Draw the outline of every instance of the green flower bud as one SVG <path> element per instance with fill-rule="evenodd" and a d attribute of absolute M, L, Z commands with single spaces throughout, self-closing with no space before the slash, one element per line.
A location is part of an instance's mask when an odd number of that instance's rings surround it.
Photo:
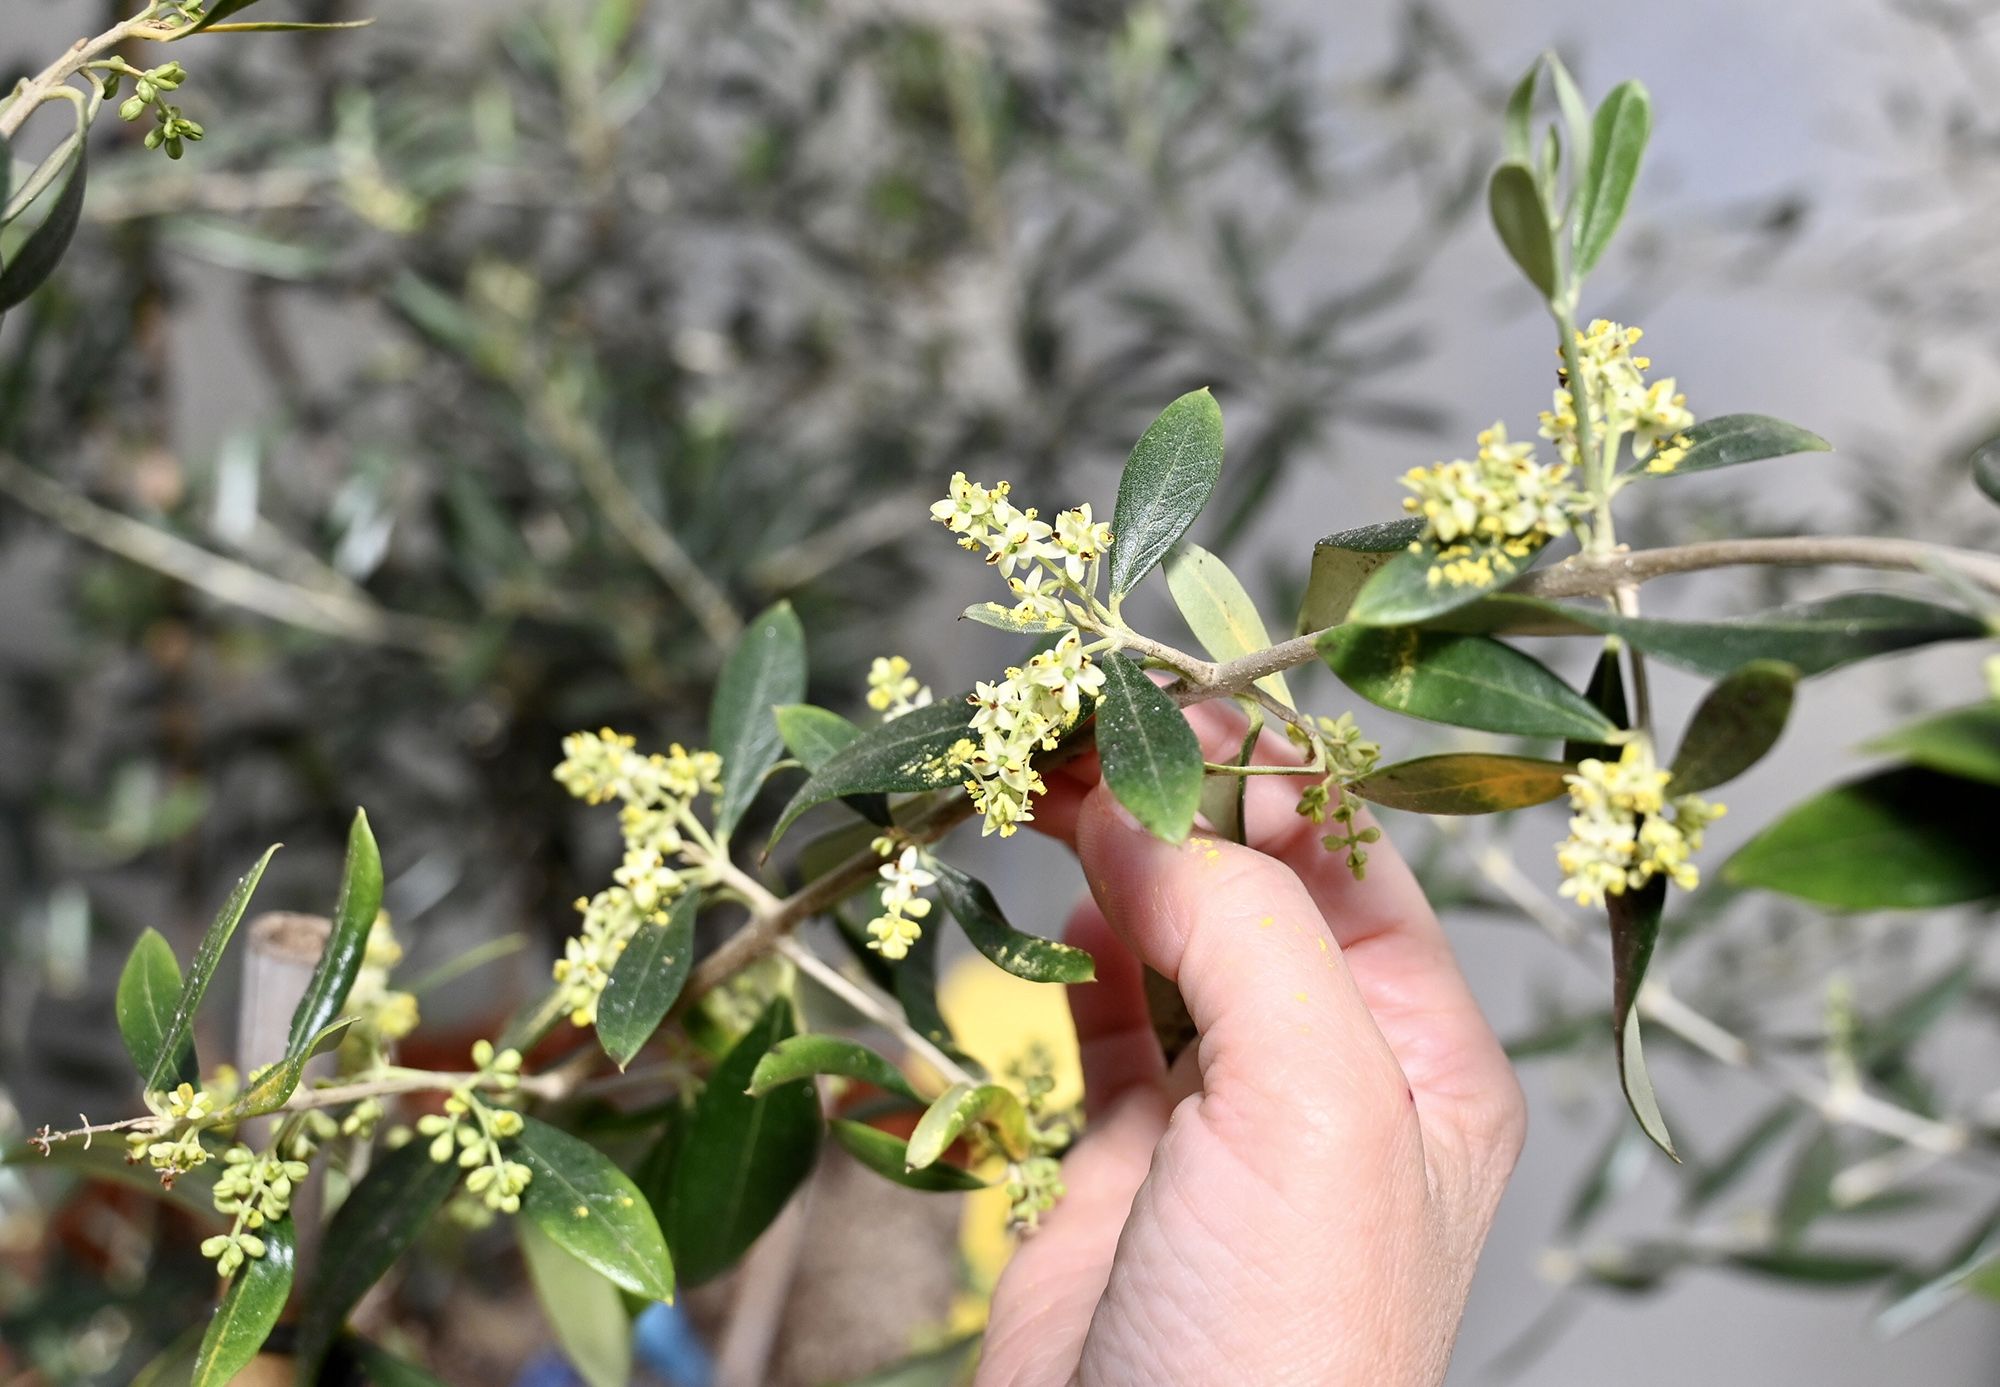
<path fill-rule="evenodd" d="M 135 90 L 138 100 L 142 103 L 149 103 L 157 99 L 158 91 L 156 85 L 147 77 L 142 76 L 135 82 Z"/>
<path fill-rule="evenodd" d="M 122 120 L 129 122 L 138 119 L 146 109 L 147 103 L 140 97 L 135 95 L 124 102 L 119 108 L 119 114 Z"/>

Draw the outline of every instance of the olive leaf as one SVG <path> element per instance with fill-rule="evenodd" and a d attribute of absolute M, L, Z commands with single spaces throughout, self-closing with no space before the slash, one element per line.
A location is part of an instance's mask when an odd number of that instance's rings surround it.
<path fill-rule="evenodd" d="M 952 764 L 948 753 L 966 736 L 971 714 L 962 699 L 948 698 L 864 731 L 813 772 L 785 808 L 767 846 L 767 853 L 803 813 L 832 799 L 860 794 L 926 791 L 959 783 L 964 773 Z"/>
<path fill-rule="evenodd" d="M 1637 1000 L 1658 939 L 1667 886 L 1666 877 L 1656 875 L 1644 885 L 1605 899 L 1611 934 L 1614 977 L 1613 998 L 1614 1040 L 1622 1087 L 1633 1114 L 1648 1137 L 1670 1157 L 1679 1161 L 1645 1064 Z"/>
<path fill-rule="evenodd" d="M 1863 749 L 1872 752 L 1897 755 L 1909 763 L 1954 776 L 2000 784 L 2000 701 L 1991 700 L 1924 718 L 1871 740 Z"/>
<path fill-rule="evenodd" d="M 531 1221 L 571 1255 L 627 1291 L 650 1300 L 672 1300 L 675 1271 L 655 1214 L 631 1179 L 594 1146 L 533 1117 L 523 1117 L 523 1129 L 507 1152 L 531 1170 L 531 1178 L 521 1197 L 520 1217 Z"/>
<path fill-rule="evenodd" d="M 675 899 L 664 922 L 641 924 L 617 959 L 600 995 L 596 1025 L 599 1042 L 622 1071 L 652 1036 L 683 989 L 692 965 L 699 894 L 691 889 Z"/>
<path fill-rule="evenodd" d="M 1558 287 L 1558 268 L 1553 231 L 1536 175 L 1526 164 L 1509 160 L 1496 167 L 1488 184 L 1488 203 L 1491 219 L 1503 246 L 1528 280 L 1547 300 L 1556 298 Z"/>
<path fill-rule="evenodd" d="M 1558 798 L 1567 791 L 1564 778 L 1571 768 L 1563 763 L 1516 756 L 1479 753 L 1454 753 L 1418 758 L 1384 767 L 1349 786 L 1357 795 L 1376 805 L 1430 815 L 1463 815 L 1491 813 L 1531 806 Z"/>
<path fill-rule="evenodd" d="M 351 824 L 341 884 L 325 946 L 292 1017 L 287 1042 L 287 1054 L 296 1054 L 333 1020 L 345 1002 L 362 965 L 370 932 L 380 911 L 383 891 L 383 867 L 378 847 L 364 811 L 358 809 Z"/>
<path fill-rule="evenodd" d="M 943 861 L 932 859 L 931 868 L 937 878 L 938 895 L 978 951 L 1002 970 L 1031 982 L 1075 984 L 1094 979 L 1094 961 L 1088 952 L 1059 942 L 1021 932 L 1009 923 L 986 885 Z"/>
<path fill-rule="evenodd" d="M 1797 669 L 1783 663 L 1765 660 L 1742 666 L 1715 686 L 1696 710 L 1671 766 L 1671 786 L 1676 793 L 1695 793 L 1727 783 L 1757 763 L 1776 744 L 1789 717 L 1798 678 Z"/>
<path fill-rule="evenodd" d="M 516 1235 L 536 1298 L 571 1367 L 588 1387 L 628 1387 L 632 1376 L 632 1327 L 617 1287 L 567 1253 L 531 1221 L 516 1221 Z"/>
<path fill-rule="evenodd" d="M 1342 531 L 1320 540 L 1315 546 L 1309 576 L 1296 627 L 1297 635 L 1334 627 L 1347 619 L 1357 593 L 1373 574 L 1426 535 L 1429 523 L 1420 516 Z"/>
<path fill-rule="evenodd" d="M 160 1065 L 161 1051 L 183 983 L 178 963 L 170 944 L 158 931 L 149 927 L 140 934 L 121 972 L 115 995 L 115 1014 L 121 1036 L 140 1076 L 161 1072 L 167 1087 L 182 1081 L 197 1082 L 199 1077 L 192 1036 L 185 1033 L 170 1064 Z"/>
<path fill-rule="evenodd" d="M 1623 676 L 1622 642 L 1608 641 L 1595 665 L 1584 694 L 1587 701 L 1607 718 L 1614 727 L 1621 730 L 1629 727 L 1630 717 Z M 1572 738 L 1565 741 L 1561 759 L 1572 764 L 1585 759 L 1609 760 L 1617 757 L 1619 749 L 1601 740 Z"/>
<path fill-rule="evenodd" d="M 784 745 L 809 774 L 815 772 L 862 735 L 862 729 L 847 718 L 833 711 L 808 704 L 788 704 L 773 709 Z M 875 824 L 887 827 L 892 821 L 886 796 L 879 794 L 856 794 L 844 797 L 844 802 Z"/>
<path fill-rule="evenodd" d="M 834 1075 L 858 1080 L 913 1102 L 923 1101 L 906 1077 L 888 1060 L 858 1042 L 840 1037 L 817 1034 L 787 1036 L 761 1056 L 752 1070 L 746 1092 L 753 1098 L 761 1097 L 780 1086 L 817 1075 Z"/>
<path fill-rule="evenodd" d="M 1068 624 L 1064 618 L 1051 615 L 1018 616 L 1013 608 L 994 602 L 972 604 L 964 609 L 962 617 L 993 628 L 1015 634 L 1045 634 L 1066 629 Z"/>
<path fill-rule="evenodd" d="M 960 1083 L 955 1084 L 935 1101 L 919 1121 L 908 1142 L 907 1158 L 909 1169 L 922 1170 L 934 1165 L 969 1126 L 984 1125 L 1004 1152 L 1012 1159 L 1020 1160 L 1031 1154 L 1027 1115 L 1017 1096 L 1009 1088 L 996 1084 Z"/>
<path fill-rule="evenodd" d="M 1864 659 L 1942 641 L 1976 639 L 1986 633 L 1983 623 L 1967 614 L 1924 601 L 1888 593 L 1859 592 L 1713 621 L 1683 621 L 1626 616 L 1603 609 L 1505 594 L 1489 599 L 1490 625 L 1509 630 L 1539 622 L 1545 630 L 1579 626 L 1622 637 L 1642 650 L 1695 673 L 1721 678 L 1756 659 L 1777 660 L 1795 667 L 1806 678 Z M 1466 615 L 1477 617 L 1480 608 L 1471 608 Z"/>
<path fill-rule="evenodd" d="M 1995 439 L 1981 446 L 1971 455 L 1970 466 L 1974 481 L 1979 490 L 1995 503 L 2000 505 L 2000 439 Z"/>
<path fill-rule="evenodd" d="M 780 601 L 761 613 L 745 629 L 726 662 L 715 687 L 709 719 L 710 746 L 722 757 L 721 788 L 714 811 L 717 836 L 726 837 L 740 820 L 784 747 L 773 713 L 776 705 L 797 703 L 804 697 L 807 677 L 805 640 L 802 626 L 788 601 Z"/>
<path fill-rule="evenodd" d="M 1387 629 L 1347 626 L 1324 633 L 1316 644 L 1329 667 L 1353 690 L 1378 706 L 1430 721 L 1502 733 L 1601 740 L 1617 729 L 1601 711 L 1535 659 L 1492 638 L 1403 628 Z"/>
<path fill-rule="evenodd" d="M 1453 571 L 1462 575 L 1457 579 L 1433 579 L 1438 550 L 1428 543 L 1392 556 L 1369 576 L 1353 599 L 1346 619 L 1372 626 L 1394 626 L 1425 622 L 1472 604 L 1518 577 L 1538 559 L 1546 546 L 1523 558 L 1516 558 L 1497 545 L 1467 543 L 1465 563 Z M 1466 573 L 1484 574 L 1466 579 Z"/>
<path fill-rule="evenodd" d="M 907 1188 L 931 1192 L 955 1192 L 987 1188 L 987 1182 L 968 1170 L 940 1162 L 916 1170 L 910 1167 L 906 1140 L 864 1123 L 835 1118 L 828 1126 L 837 1144 L 872 1171 Z"/>
<path fill-rule="evenodd" d="M 1096 711 L 1096 740 L 1105 782 L 1119 801 L 1146 829 L 1168 842 L 1183 841 L 1192 826 L 1199 804 L 1203 774 L 1203 758 L 1198 738 L 1176 704 L 1133 662 L 1113 656 L 1098 662 L 1106 677 Z"/>
<path fill-rule="evenodd" d="M 1579 278 L 1590 273 L 1608 247 L 1625 212 L 1651 132 L 1651 112 L 1649 94 L 1639 82 L 1630 79 L 1616 86 L 1599 106 L 1595 116 L 1587 171 L 1578 188 L 1574 224 L 1573 273 Z"/>
<path fill-rule="evenodd" d="M 1822 793 L 1793 808 L 1743 846 L 1724 866 L 1724 877 L 1737 885 L 1774 890 L 1838 910 L 1926 909 L 2000 896 L 2000 854 L 1993 850 L 1991 823 L 2000 811 L 2000 787 L 1915 766 L 1886 770 Z"/>
<path fill-rule="evenodd" d="M 765 1054 L 794 1032 L 788 1001 L 774 1001 L 717 1065 L 681 1133 L 661 1218 L 685 1283 L 696 1286 L 726 1271 L 767 1228 L 809 1174 L 816 1160 L 822 1120 L 815 1086 L 795 1079 L 752 1096 L 753 1077 Z"/>
<path fill-rule="evenodd" d="M 1702 420 L 1685 432 L 1689 444 L 1683 457 L 1667 472 L 1655 472 L 1642 468 L 1630 474 L 1636 478 L 1660 478 L 1682 476 L 1756 461 L 1805 453 L 1830 451 L 1832 446 L 1827 440 L 1803 428 L 1763 415 L 1744 413 L 1719 416 Z"/>
<path fill-rule="evenodd" d="M 278 845 L 268 848 L 249 872 L 240 879 L 204 935 L 164 1028 L 160 1032 L 155 1060 L 143 1078 L 146 1092 L 160 1091 L 170 1067 L 175 1065 L 183 1046 L 191 1041 L 193 1019 L 216 967 Z"/>
<path fill-rule="evenodd" d="M 222 1122 L 237 1122 L 278 1110 L 289 1101 L 302 1079 L 305 1066 L 328 1042 L 351 1025 L 356 1018 L 348 1017 L 328 1024 L 307 1039 L 305 1043 L 278 1061 L 253 1072 L 247 1085 L 218 1115 Z"/>
<path fill-rule="evenodd" d="M 1112 523 L 1114 541 L 1109 553 L 1109 589 L 1114 604 L 1132 590 L 1162 559 L 1198 516 L 1220 476 L 1224 447 L 1222 412 L 1206 388 L 1187 393 L 1168 405 L 1134 445 L 1121 476 Z"/>
<path fill-rule="evenodd" d="M 1210 771 L 1204 774 L 1199 813 L 1217 835 L 1229 841 L 1243 844 L 1247 833 L 1247 794 L 1250 776 Z M 1248 719 L 1246 731 L 1232 764 L 1244 767 L 1251 764 L 1265 725 L 1263 709 L 1252 702 L 1242 699 Z"/>
<path fill-rule="evenodd" d="M 425 1141 L 414 1141 L 376 1156 L 366 1175 L 355 1185 L 327 1225 L 308 1293 L 304 1296 L 295 1354 L 300 1384 L 317 1383 L 319 1365 L 341 1334 L 350 1311 L 413 1243 L 447 1199 L 462 1173 L 454 1162 L 432 1161 Z"/>
<path fill-rule="evenodd" d="M 1229 661 L 1269 648 L 1272 643 L 1263 621 L 1247 591 L 1222 559 L 1185 539 L 1172 550 L 1165 563 L 1165 577 L 1175 605 L 1206 652 L 1217 661 Z M 1281 671 L 1257 680 L 1258 686 L 1289 707 L 1296 706 Z"/>
<path fill-rule="evenodd" d="M 0 270 L 0 315 L 22 302 L 52 274 L 64 255 L 82 218 L 87 178 L 87 156 L 81 110 L 73 153 L 48 211 Z M 0 160 L 7 157 L 4 149 L 0 149 Z"/>
<path fill-rule="evenodd" d="M 257 1234 L 266 1246 L 262 1257 L 248 1257 L 229 1280 L 201 1342 L 189 1387 L 224 1387 L 259 1354 L 289 1297 L 294 1274 L 295 1234 L 290 1216 L 263 1225 Z"/>

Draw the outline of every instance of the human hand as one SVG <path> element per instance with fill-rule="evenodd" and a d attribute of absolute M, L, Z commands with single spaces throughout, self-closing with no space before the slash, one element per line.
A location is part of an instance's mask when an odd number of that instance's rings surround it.
<path fill-rule="evenodd" d="M 1325 830 L 1295 815 L 1297 781 L 1255 776 L 1246 794 L 1247 846 L 1201 836 L 1170 846 L 1142 830 L 1099 783 L 1094 759 L 1052 774 L 1035 825 L 1074 846 L 1094 899 L 1077 908 L 1067 936 L 1097 958 L 1097 981 L 1069 990 L 1085 1075 L 1089 1129 L 1065 1161 L 1066 1196 L 1017 1251 L 996 1288 L 977 1387 L 1341 1384 L 1420 1387 L 1443 1380 L 1479 1251 L 1526 1132 L 1522 1093 L 1414 877 L 1386 841 L 1375 845 L 1362 882 L 1317 842 Z M 1142 963 L 1177 983 L 1201 1038 L 1167 1071 L 1147 1017 Z M 1190 714 L 1212 760 L 1233 753 L 1243 734 L 1240 716 L 1210 705 Z M 1259 760 L 1288 759 L 1291 747 L 1267 737 Z"/>

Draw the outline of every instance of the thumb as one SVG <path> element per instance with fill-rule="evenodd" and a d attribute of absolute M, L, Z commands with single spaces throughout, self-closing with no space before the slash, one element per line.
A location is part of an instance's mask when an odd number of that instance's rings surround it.
<path fill-rule="evenodd" d="M 1078 813 L 1077 850 L 1095 899 L 1113 930 L 1140 959 L 1179 987 L 1200 1037 L 1204 1102 L 1237 1117 L 1256 1164 L 1297 1156 L 1278 1149 L 1295 1140 L 1323 1140 L 1328 1122 L 1348 1131 L 1380 1129 L 1385 1114 L 1411 1113 L 1409 1086 L 1346 968 L 1337 942 L 1304 884 L 1286 864 L 1242 845 L 1198 836 L 1174 846 L 1151 836 L 1099 785 Z"/>

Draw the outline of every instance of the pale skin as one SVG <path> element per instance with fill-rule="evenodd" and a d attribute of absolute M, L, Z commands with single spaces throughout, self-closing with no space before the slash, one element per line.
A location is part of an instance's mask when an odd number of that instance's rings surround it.
<path fill-rule="evenodd" d="M 1202 835 L 1175 847 L 1141 830 L 1099 783 L 1094 758 L 1053 773 L 1035 826 L 1074 847 L 1092 893 L 1071 919 L 1068 938 L 1096 956 L 1098 981 L 1070 990 L 1085 1075 L 1089 1129 L 1065 1162 L 1066 1197 L 1017 1251 L 997 1287 L 976 1387 L 1205 1387 L 1241 1383 L 1428 1387 L 1443 1380 L 1477 1258 L 1526 1132 L 1519 1086 L 1416 880 L 1386 840 L 1373 845 L 1364 881 L 1318 844 L 1324 831 L 1294 813 L 1300 781 L 1270 775 L 1249 781 L 1247 846 Z M 1201 1040 L 1166 1070 L 1143 1002 L 1142 962 L 1178 984 Z M 1243 733 L 1240 714 L 1210 705 L 1189 714 L 1211 758 L 1232 754 Z M 1267 737 L 1260 761 L 1288 760 L 1291 748 Z"/>

